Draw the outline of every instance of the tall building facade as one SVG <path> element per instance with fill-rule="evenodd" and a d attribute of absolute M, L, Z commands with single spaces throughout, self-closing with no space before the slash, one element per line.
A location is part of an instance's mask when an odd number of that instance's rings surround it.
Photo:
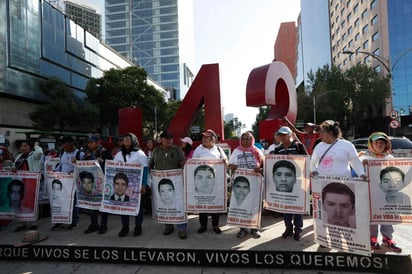
<path fill-rule="evenodd" d="M 97 13 L 94 9 L 83 4 L 81 4 L 71 1 L 64 1 L 64 7 L 66 15 L 85 30 L 87 31 L 99 39 L 101 39 L 101 31 L 102 27 L 101 20 L 101 14 Z"/>
<path fill-rule="evenodd" d="M 330 15 L 332 62 L 344 70 L 360 62 L 368 64 L 378 73 L 382 75 L 392 75 L 390 98 L 387 103 L 384 115 L 388 116 L 392 108 L 398 111 L 400 115 L 409 115 L 412 110 L 412 52 L 412 6 L 412 2 L 408 0 L 329 0 L 329 11 Z"/>
<path fill-rule="evenodd" d="M 285 22 L 280 24 L 277 36 L 274 47 L 274 60 L 280 61 L 284 63 L 289 69 L 294 79 L 296 79 L 297 71 L 296 67 L 297 53 L 297 30 L 294 22 Z"/>
<path fill-rule="evenodd" d="M 172 99 L 182 99 L 193 79 L 193 75 L 189 68 L 193 61 L 193 12 L 192 1 L 168 0 L 105 0 L 105 42 L 127 58 L 145 69 L 149 76 L 169 90 Z"/>
<path fill-rule="evenodd" d="M 24 135 L 15 133 L 18 131 L 32 129 L 32 124 L 28 114 L 34 111 L 37 105 L 47 102 L 48 98 L 44 95 L 39 86 L 40 82 L 51 77 L 56 77 L 64 81 L 74 92 L 78 97 L 82 98 L 86 97 L 85 90 L 88 81 L 91 77 L 98 78 L 103 76 L 104 71 L 114 68 L 125 68 L 134 64 L 101 42 L 95 37 L 76 24 L 62 12 L 45 1 L 33 0 L 7 0 L 0 2 L 0 136 L 7 136 L 11 144 L 17 139 L 25 139 Z M 157 86 L 150 79 L 148 83 Z"/>
<path fill-rule="evenodd" d="M 329 0 L 319 0 L 313 1 L 301 0 L 301 12 L 297 22 L 298 41 L 297 42 L 297 68 L 296 85 L 304 90 L 308 93 L 312 91 L 306 88 L 307 82 L 307 75 L 311 70 L 314 72 L 326 65 L 331 65 L 331 55 L 329 23 Z"/>

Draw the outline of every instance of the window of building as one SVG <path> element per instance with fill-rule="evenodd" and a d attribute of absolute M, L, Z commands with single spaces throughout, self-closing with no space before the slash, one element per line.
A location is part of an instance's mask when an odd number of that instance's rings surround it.
<path fill-rule="evenodd" d="M 368 31 L 368 25 L 365 25 L 362 29 L 362 34 L 366 34 Z"/>
<path fill-rule="evenodd" d="M 339 26 L 336 30 L 337 35 L 339 32 L 340 34 L 340 28 Z"/>
<path fill-rule="evenodd" d="M 344 7 L 342 8 L 340 14 L 341 12 L 341 15 L 342 17 L 345 11 L 345 8 Z"/>
<path fill-rule="evenodd" d="M 361 49 L 362 48 L 358 47 L 355 52 L 358 53 L 359 53 Z"/>
<path fill-rule="evenodd" d="M 360 33 L 358 32 L 355 36 L 355 41 L 358 41 L 360 38 Z"/>
<path fill-rule="evenodd" d="M 343 64 L 345 67 L 348 61 L 348 59 L 346 57 L 343 62 Z"/>
<path fill-rule="evenodd" d="M 364 58 L 364 63 L 367 64 L 371 62 L 372 57 L 368 55 L 365 57 Z"/>
<path fill-rule="evenodd" d="M 351 0 L 347 1 L 346 7 L 347 5 L 348 9 L 351 4 Z"/>
<path fill-rule="evenodd" d="M 373 52 L 375 55 L 379 55 L 380 53 L 380 49 L 378 48 Z"/>
<path fill-rule="evenodd" d="M 350 12 L 347 17 L 347 20 L 350 24 L 350 20 L 352 19 L 352 13 Z"/>
<path fill-rule="evenodd" d="M 335 20 L 335 21 L 337 24 L 340 18 L 338 15 Z"/>
<path fill-rule="evenodd" d="M 339 39 L 337 42 L 337 46 L 339 46 L 341 44 L 341 40 Z"/>
<path fill-rule="evenodd" d="M 348 34 L 351 34 L 353 31 L 353 27 L 352 26 L 348 28 Z"/>
<path fill-rule="evenodd" d="M 338 2 L 335 6 L 335 11 L 337 11 L 339 6 L 339 4 Z"/>
<path fill-rule="evenodd" d="M 372 18 L 371 22 L 371 25 L 374 25 L 378 23 L 378 15 L 376 15 Z"/>
<path fill-rule="evenodd" d="M 346 24 L 346 22 L 344 19 L 341 23 L 341 27 L 344 28 Z"/>
<path fill-rule="evenodd" d="M 375 32 L 372 36 L 372 42 L 374 42 L 378 40 L 379 40 L 379 32 Z"/>
<path fill-rule="evenodd" d="M 368 11 L 366 8 L 362 13 L 361 18 L 363 19 L 368 15 Z"/>
<path fill-rule="evenodd" d="M 354 13 L 358 12 L 359 8 L 359 4 L 356 4 L 354 8 L 353 9 L 353 13 Z"/>
<path fill-rule="evenodd" d="M 376 7 L 377 3 L 377 2 L 378 1 L 374 0 L 371 2 L 370 8 L 372 9 Z"/>
<path fill-rule="evenodd" d="M 351 48 L 352 48 L 353 44 L 353 40 L 350 40 L 348 44 L 348 47 Z"/>
<path fill-rule="evenodd" d="M 359 21 L 360 23 L 359 17 L 354 23 L 354 27 L 358 27 L 359 25 Z"/>
<path fill-rule="evenodd" d="M 342 41 L 345 41 L 346 40 L 346 36 L 347 36 L 345 32 L 342 36 Z"/>
<path fill-rule="evenodd" d="M 369 40 L 366 40 L 363 44 L 363 49 L 368 49 L 369 47 Z"/>
<path fill-rule="evenodd" d="M 348 60 L 349 59 L 351 61 L 352 61 L 354 57 L 354 53 L 353 53 L 349 54 Z"/>

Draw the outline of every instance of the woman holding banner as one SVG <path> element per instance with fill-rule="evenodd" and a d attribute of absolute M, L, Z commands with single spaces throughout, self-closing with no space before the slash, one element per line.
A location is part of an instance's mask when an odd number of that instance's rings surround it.
<path fill-rule="evenodd" d="M 395 158 L 390 154 L 391 150 L 391 142 L 389 138 L 385 133 L 381 132 L 374 132 L 369 136 L 368 141 L 368 150 L 359 153 L 359 157 L 362 163 L 366 164 L 367 160 L 378 159 L 388 159 Z M 394 230 L 392 225 L 384 224 L 386 225 L 380 224 L 380 231 L 383 237 L 382 242 L 386 245 L 392 250 L 396 252 L 401 252 L 402 250 L 395 242 L 393 239 L 393 234 Z M 380 246 L 378 242 L 378 236 L 379 232 L 378 227 L 379 225 L 375 224 L 370 226 L 370 240 L 372 249 L 380 249 Z M 379 184 L 382 182 L 371 182 L 371 184 Z"/>
<path fill-rule="evenodd" d="M 234 172 L 238 168 L 251 169 L 258 173 L 263 173 L 263 168 L 264 156 L 262 152 L 258 148 L 254 146 L 255 140 L 253 134 L 249 131 L 242 134 L 239 142 L 239 146 L 235 148 L 229 159 L 229 168 Z M 242 226 L 237 235 L 238 238 L 243 238 L 248 234 L 248 230 Z M 260 232 L 256 229 L 251 229 L 251 235 L 255 238 L 261 237 Z"/>
<path fill-rule="evenodd" d="M 124 142 L 119 152 L 115 155 L 114 160 L 116 162 L 120 162 L 137 163 L 142 165 L 144 169 L 143 171 L 142 186 L 140 191 L 142 196 L 146 192 L 148 173 L 148 163 L 147 158 L 143 151 L 140 148 L 139 142 L 135 134 L 129 133 L 124 136 Z M 140 207 L 138 215 L 135 218 L 135 227 L 134 231 L 133 236 L 139 236 L 142 234 L 143 208 L 142 203 L 140 203 Z M 122 224 L 122 228 L 118 235 L 120 237 L 124 237 L 128 234 L 129 230 L 129 215 L 122 215 L 121 218 Z"/>

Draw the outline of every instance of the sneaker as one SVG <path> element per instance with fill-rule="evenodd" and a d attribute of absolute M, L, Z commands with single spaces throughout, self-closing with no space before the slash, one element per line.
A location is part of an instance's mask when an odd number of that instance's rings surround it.
<path fill-rule="evenodd" d="M 70 224 L 68 228 L 69 230 L 73 230 L 77 228 L 79 226 L 78 223 L 74 223 Z"/>
<path fill-rule="evenodd" d="M 107 231 L 107 226 L 105 225 L 101 225 L 99 230 L 98 234 L 105 234 Z"/>
<path fill-rule="evenodd" d="M 259 231 L 256 229 L 252 229 L 251 232 L 252 237 L 256 239 L 261 237 L 261 235 L 260 231 Z"/>
<path fill-rule="evenodd" d="M 221 234 L 222 233 L 221 229 L 217 226 L 212 228 L 215 233 L 217 234 Z"/>
<path fill-rule="evenodd" d="M 239 232 L 237 234 L 237 238 L 244 238 L 248 233 L 246 229 L 241 228 Z"/>
<path fill-rule="evenodd" d="M 165 227 L 164 232 L 163 230 L 163 235 L 169 235 L 173 233 L 174 231 L 174 227 Z"/>
<path fill-rule="evenodd" d="M 26 225 L 21 225 L 17 226 L 14 230 L 14 232 L 18 232 L 22 231 L 26 229 Z"/>
<path fill-rule="evenodd" d="M 282 233 L 282 238 L 286 238 L 285 239 L 289 236 L 292 235 L 293 231 L 293 229 L 291 228 L 286 228 L 283 234 Z"/>
<path fill-rule="evenodd" d="M 118 235 L 120 237 L 125 237 L 129 232 L 129 227 L 122 227 L 122 228 Z"/>
<path fill-rule="evenodd" d="M 205 232 L 206 232 L 207 228 L 203 226 L 202 226 L 196 231 L 200 234 L 201 234 Z"/>
<path fill-rule="evenodd" d="M 301 236 L 299 232 L 295 232 L 293 238 L 294 236 L 294 240 L 296 241 L 300 241 L 302 237 Z"/>
<path fill-rule="evenodd" d="M 99 230 L 99 226 L 95 224 L 91 224 L 84 232 L 86 234 L 88 234 Z"/>
<path fill-rule="evenodd" d="M 402 253 L 402 248 L 401 248 L 391 239 L 386 239 L 384 238 L 382 242 L 383 245 L 387 245 L 392 251 L 400 253 L 401 251 Z"/>
<path fill-rule="evenodd" d="M 185 231 L 179 231 L 178 234 L 179 238 L 182 239 L 186 239 L 187 237 L 187 232 Z"/>
<path fill-rule="evenodd" d="M 134 230 L 133 236 L 140 236 L 142 233 L 142 228 L 139 224 L 139 226 L 136 226 Z"/>
<path fill-rule="evenodd" d="M 371 237 L 370 239 L 371 245 L 371 249 L 380 249 L 380 245 L 379 245 L 377 237 Z"/>
<path fill-rule="evenodd" d="M 54 225 L 51 229 L 53 231 L 57 231 L 61 229 L 62 228 L 62 224 L 58 223 Z"/>

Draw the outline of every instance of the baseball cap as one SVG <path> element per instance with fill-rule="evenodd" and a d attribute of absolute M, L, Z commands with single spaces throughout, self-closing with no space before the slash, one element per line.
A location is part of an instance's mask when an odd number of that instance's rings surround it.
<path fill-rule="evenodd" d="M 94 135 L 89 135 L 87 139 L 89 142 L 97 142 L 101 139 L 100 138 L 98 134 L 92 134 Z"/>
<path fill-rule="evenodd" d="M 206 131 L 202 133 L 202 135 L 210 137 L 214 137 L 217 138 L 217 134 L 212 130 L 211 129 L 207 129 Z"/>
<path fill-rule="evenodd" d="M 306 125 L 304 126 L 314 127 L 315 125 L 315 124 L 309 122 L 304 124 Z"/>
<path fill-rule="evenodd" d="M 181 142 L 187 143 L 191 145 L 193 145 L 193 142 L 191 138 L 189 137 L 183 137 L 185 138 L 180 138 Z"/>
<path fill-rule="evenodd" d="M 381 139 L 385 141 L 387 140 L 387 136 L 382 133 L 375 133 L 371 136 L 371 140 L 374 141 Z"/>
<path fill-rule="evenodd" d="M 174 137 L 171 133 L 167 132 L 162 132 L 160 136 L 160 138 L 171 139 Z"/>
<path fill-rule="evenodd" d="M 279 129 L 276 133 L 277 135 L 282 134 L 288 135 L 292 134 L 292 132 L 290 128 L 285 126 L 281 127 Z"/>

